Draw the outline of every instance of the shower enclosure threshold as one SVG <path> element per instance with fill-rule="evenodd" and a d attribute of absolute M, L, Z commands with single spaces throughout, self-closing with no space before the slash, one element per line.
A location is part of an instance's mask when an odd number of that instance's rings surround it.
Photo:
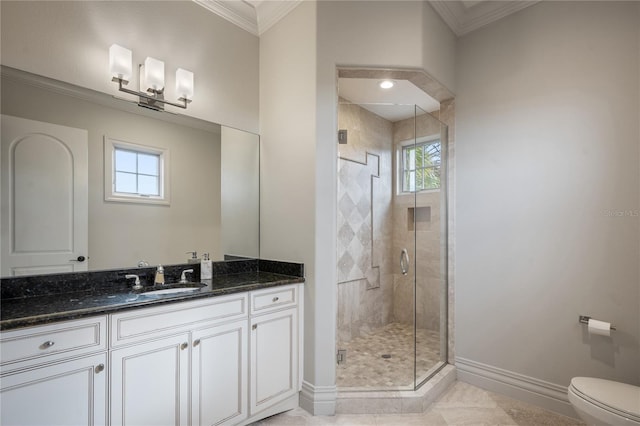
<path fill-rule="evenodd" d="M 424 413 L 433 402 L 456 381 L 456 369 L 454 365 L 444 364 L 439 370 L 416 390 L 404 390 L 400 387 L 392 390 L 373 390 L 365 388 L 338 388 L 336 404 L 336 414 L 374 414 L 397 413 Z"/>

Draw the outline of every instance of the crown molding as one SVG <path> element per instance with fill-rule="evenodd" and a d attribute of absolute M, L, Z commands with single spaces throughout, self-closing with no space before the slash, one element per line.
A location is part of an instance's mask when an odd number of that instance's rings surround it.
<path fill-rule="evenodd" d="M 462 20 L 466 12 L 464 7 L 461 1 L 431 1 L 429 2 L 434 9 L 441 17 L 453 32 L 458 36 L 460 36 L 460 29 L 462 28 L 463 24 Z"/>
<path fill-rule="evenodd" d="M 300 4 L 304 0 L 262 1 L 248 1 L 244 0 L 240 1 L 226 0 L 192 0 L 197 4 L 212 12 L 256 36 L 260 36 Z"/>
<path fill-rule="evenodd" d="M 289 13 L 303 2 L 303 0 L 288 0 L 286 1 L 263 1 L 256 7 L 257 13 L 257 20 L 259 32 L 259 36 L 264 33 Z"/>
<path fill-rule="evenodd" d="M 251 5 L 243 1 L 204 0 L 192 0 L 197 4 L 245 30 L 255 35 L 259 35 L 256 12 L 255 8 Z"/>
<path fill-rule="evenodd" d="M 434 9 L 457 36 L 462 36 L 470 32 L 485 26 L 509 15 L 531 6 L 539 2 L 539 0 L 505 1 L 480 1 L 467 8 L 461 0 L 434 0 L 429 2 Z"/>
<path fill-rule="evenodd" d="M 304 1 L 302 0 L 192 0 L 197 4 L 212 12 L 256 36 L 260 36 Z M 433 0 L 429 2 L 439 15 L 457 36 L 461 36 L 487 25 L 511 14 L 538 3 L 538 0 L 484 1 L 440 0 Z"/>

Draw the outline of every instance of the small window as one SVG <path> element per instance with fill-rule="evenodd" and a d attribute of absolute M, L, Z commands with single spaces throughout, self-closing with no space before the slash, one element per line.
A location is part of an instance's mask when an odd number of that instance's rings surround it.
<path fill-rule="evenodd" d="M 402 185 L 402 192 L 416 192 L 426 190 L 440 189 L 441 163 L 441 144 L 439 139 L 426 142 L 408 145 L 402 147 L 401 173 Z"/>
<path fill-rule="evenodd" d="M 162 204 L 169 204 L 168 177 L 168 150 L 161 148 L 151 147 L 134 144 L 105 137 L 105 200 L 110 201 Z"/>
<path fill-rule="evenodd" d="M 160 196 L 160 154 L 141 152 L 133 150 L 115 147 L 114 152 L 114 185 L 116 193 L 134 194 L 142 196 Z"/>

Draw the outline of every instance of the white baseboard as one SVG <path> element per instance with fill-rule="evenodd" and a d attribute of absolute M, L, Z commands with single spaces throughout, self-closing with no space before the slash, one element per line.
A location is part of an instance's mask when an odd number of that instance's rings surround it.
<path fill-rule="evenodd" d="M 458 373 L 458 380 L 532 404 L 547 410 L 578 419 L 577 415 L 569 401 L 566 387 L 485 364 L 462 358 L 456 358 L 455 362 Z"/>
<path fill-rule="evenodd" d="M 302 384 L 302 389 L 300 393 L 300 407 L 314 415 L 334 415 L 336 410 L 336 406 L 337 390 L 336 386 L 316 386 L 311 384 L 304 380 Z"/>

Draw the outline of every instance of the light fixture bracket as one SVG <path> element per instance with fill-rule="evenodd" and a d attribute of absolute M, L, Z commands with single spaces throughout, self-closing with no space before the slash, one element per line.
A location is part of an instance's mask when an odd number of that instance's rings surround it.
<path fill-rule="evenodd" d="M 164 111 L 165 104 L 184 109 L 186 109 L 191 100 L 183 98 L 178 99 L 179 103 L 171 102 L 164 99 L 164 89 L 158 90 L 149 89 L 150 94 L 129 89 L 125 87 L 129 82 L 125 80 L 113 76 L 112 81 L 118 83 L 118 90 L 125 93 L 138 96 L 139 98 L 138 105 L 147 108 L 157 111 Z"/>

